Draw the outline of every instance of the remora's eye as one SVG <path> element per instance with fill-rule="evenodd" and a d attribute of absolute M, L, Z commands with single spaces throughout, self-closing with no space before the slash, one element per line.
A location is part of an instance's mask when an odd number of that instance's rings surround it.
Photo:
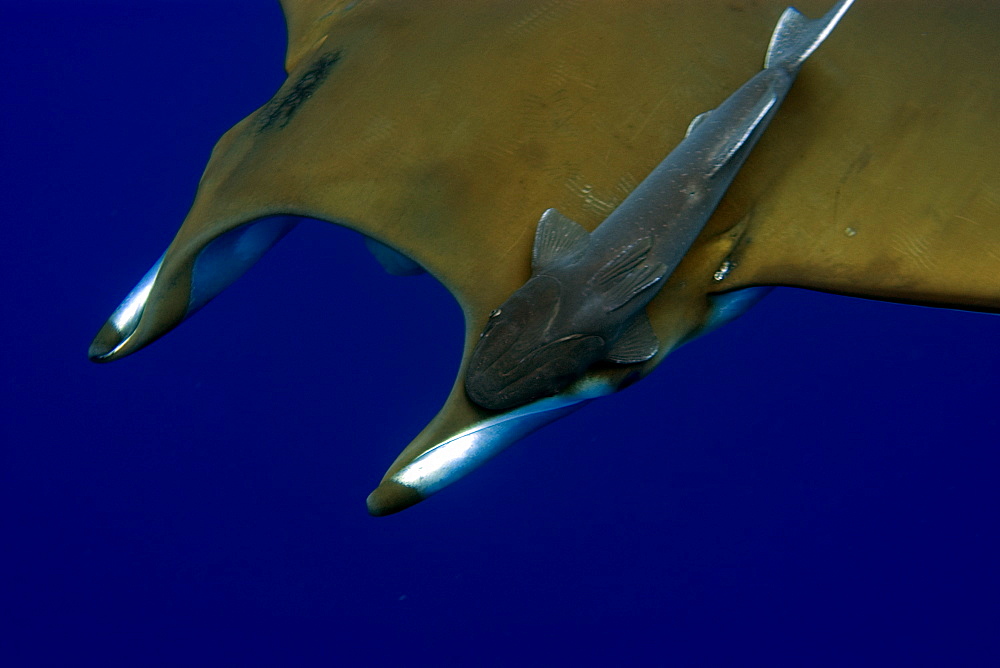
<path fill-rule="evenodd" d="M 498 316 L 502 313 L 502 310 L 498 308 L 494 310 L 490 313 L 489 318 L 494 318 Z"/>

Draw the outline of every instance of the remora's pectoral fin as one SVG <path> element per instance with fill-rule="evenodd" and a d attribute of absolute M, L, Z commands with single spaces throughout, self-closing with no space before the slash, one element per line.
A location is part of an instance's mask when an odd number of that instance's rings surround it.
<path fill-rule="evenodd" d="M 729 260 L 733 269 L 715 285 L 722 291 L 757 285 L 785 285 L 874 299 L 985 311 L 1000 311 L 1000 150 L 1000 50 L 995 48 L 1000 35 L 997 7 L 974 3 L 924 4 L 907 12 L 892 3 L 858 3 L 864 26 L 882 26 L 883 38 L 864 40 L 866 48 L 848 49 L 831 43 L 823 55 L 823 81 L 809 89 L 809 100 L 790 107 L 803 121 L 783 124 L 768 145 L 768 160 L 754 162 L 754 186 L 742 181 L 730 193 L 730 202 L 755 202 L 743 220 L 732 219 L 733 230 L 746 226 Z M 876 77 L 858 75 L 877 62 Z M 942 91 L 962 91 L 944 98 Z"/>
<path fill-rule="evenodd" d="M 649 264 L 646 261 L 653 244 L 652 239 L 646 237 L 624 247 L 594 275 L 592 282 L 595 287 L 604 297 L 604 306 L 609 312 L 620 308 L 662 280 L 667 275 L 667 268 L 663 263 Z"/>
<path fill-rule="evenodd" d="M 632 321 L 626 330 L 616 342 L 605 358 L 610 361 L 625 364 L 633 364 L 647 361 L 656 355 L 659 350 L 659 342 L 644 310 L 642 310 Z"/>
<path fill-rule="evenodd" d="M 532 271 L 536 272 L 555 261 L 562 258 L 568 258 L 583 251 L 589 243 L 589 233 L 583 227 L 554 208 L 545 210 L 537 225 L 532 254 Z"/>

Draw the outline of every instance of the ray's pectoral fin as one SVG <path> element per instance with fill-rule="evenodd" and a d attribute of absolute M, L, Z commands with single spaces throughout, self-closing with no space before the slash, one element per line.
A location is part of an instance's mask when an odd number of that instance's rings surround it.
<path fill-rule="evenodd" d="M 741 239 L 724 263 L 732 269 L 713 281 L 720 292 L 767 285 L 790 286 L 871 299 L 990 312 L 1000 312 L 1000 275 L 997 270 L 1000 241 L 1000 153 L 993 149 L 1000 141 L 1000 51 L 994 48 L 999 30 L 994 7 L 983 4 L 928 3 L 918 12 L 901 12 L 893 4 L 857 3 L 868 18 L 854 22 L 854 31 L 872 30 L 872 38 L 857 40 L 864 48 L 834 52 L 821 86 L 813 88 L 805 123 L 787 125 L 770 148 L 769 164 L 755 164 L 756 189 L 736 193 L 738 199 L 753 200 Z M 769 50 L 769 58 L 781 58 L 790 47 L 778 39 Z M 919 49 L 900 48 L 918 34 L 922 41 Z M 878 80 L 859 74 L 877 62 Z M 793 13 L 785 20 L 800 21 Z"/>
<path fill-rule="evenodd" d="M 1000 312 L 1000 282 L 996 269 L 1000 230 L 1000 162 L 989 152 L 967 155 L 951 146 L 972 146 L 999 136 L 995 127 L 965 119 L 966 106 L 943 107 L 933 133 L 911 131 L 906 122 L 894 131 L 905 137 L 892 152 L 872 153 L 864 136 L 848 145 L 833 133 L 822 135 L 813 151 L 830 156 L 823 167 L 839 179 L 837 196 L 821 200 L 810 189 L 810 175 L 792 171 L 773 188 L 775 197 L 758 202 L 739 244 L 727 260 L 733 268 L 717 284 L 721 290 L 770 285 L 797 287 L 864 298 L 975 311 Z M 804 217 L 775 204 L 782 196 L 799 198 L 809 215 Z M 983 118 L 995 118 L 1000 112 L 1000 96 L 992 95 L 984 98 Z M 887 120 L 877 125 L 887 134 L 897 115 L 887 114 Z M 884 191 L 885 183 L 900 184 L 892 193 Z M 930 70 L 944 82 L 950 73 Z M 924 166 L 930 156 L 937 156 L 932 168 Z M 905 95 L 898 106 L 907 104 Z"/>

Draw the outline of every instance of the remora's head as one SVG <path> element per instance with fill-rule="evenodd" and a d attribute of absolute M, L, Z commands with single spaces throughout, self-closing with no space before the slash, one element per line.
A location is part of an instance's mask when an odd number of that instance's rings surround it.
<path fill-rule="evenodd" d="M 605 356 L 608 345 L 604 336 L 576 325 L 581 319 L 568 314 L 578 314 L 586 309 L 573 309 L 562 292 L 562 284 L 552 276 L 542 275 L 534 277 L 518 290 L 492 314 L 471 356 L 465 382 L 467 394 L 475 403 L 492 410 L 509 409 L 543 397 L 557 394 L 583 375 L 592 364 Z"/>

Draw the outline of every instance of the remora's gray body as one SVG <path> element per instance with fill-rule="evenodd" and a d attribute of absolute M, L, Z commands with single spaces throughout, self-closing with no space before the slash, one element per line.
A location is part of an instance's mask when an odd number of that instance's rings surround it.
<path fill-rule="evenodd" d="M 550 208 L 538 224 L 532 261 L 532 277 L 493 313 L 472 356 L 466 378 L 466 391 L 477 404 L 496 410 L 511 408 L 562 391 L 598 360 L 626 363 L 643 362 L 656 354 L 658 345 L 643 310 L 690 248 L 788 93 L 802 63 L 828 35 L 854 0 L 841 0 L 822 18 L 810 21 L 791 7 L 785 11 L 776 26 L 765 59 L 765 68 L 745 83 L 714 110 L 694 118 L 684 139 L 656 168 L 592 233 Z"/>

